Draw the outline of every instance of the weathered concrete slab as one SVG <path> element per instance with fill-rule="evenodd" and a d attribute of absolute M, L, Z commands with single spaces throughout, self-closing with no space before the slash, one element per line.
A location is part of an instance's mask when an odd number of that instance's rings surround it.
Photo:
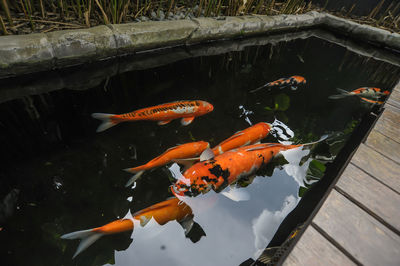
<path fill-rule="evenodd" d="M 49 42 L 52 46 L 55 63 L 55 67 L 62 67 L 81 63 L 109 56 L 115 56 L 117 55 L 115 39 L 112 31 L 106 26 L 100 26 L 87 29 L 70 30 L 50 32 L 47 35 Z"/>
<path fill-rule="evenodd" d="M 111 25 L 112 30 L 113 30 L 119 54 L 123 54 L 150 49 L 174 45 L 183 44 L 188 40 L 190 36 L 196 29 L 198 27 L 196 23 L 190 20 L 183 20 L 181 21 L 153 21 L 138 23 L 131 23 L 115 25 Z"/>
<path fill-rule="evenodd" d="M 53 66 L 54 51 L 52 45 L 45 34 L 29 34 L 31 35 L 11 36 L 4 36 L 0 37 L 0 76 L 8 76 L 26 72 L 30 72 L 33 70 L 38 71 L 48 69 Z"/>
<path fill-rule="evenodd" d="M 372 27 L 359 24 L 327 14 L 313 11 L 302 15 L 255 16 L 227 17 L 222 19 L 206 18 L 187 19 L 176 21 L 154 21 L 102 26 L 85 29 L 59 31 L 43 34 L 33 34 L 17 36 L 0 36 L 0 78 L 25 73 L 29 73 L 57 68 L 104 59 L 133 52 L 179 45 L 187 45 L 206 41 L 231 38 L 282 31 L 295 31 L 312 27 L 323 27 L 346 34 L 350 37 L 364 40 L 395 49 L 400 50 L 400 35 Z"/>
<path fill-rule="evenodd" d="M 381 29 L 366 25 L 362 25 L 353 21 L 337 17 L 329 14 L 325 14 L 323 25 L 331 30 L 338 31 L 354 38 L 357 38 L 372 42 L 395 49 L 400 50 L 400 34 L 390 32 L 386 30 Z"/>

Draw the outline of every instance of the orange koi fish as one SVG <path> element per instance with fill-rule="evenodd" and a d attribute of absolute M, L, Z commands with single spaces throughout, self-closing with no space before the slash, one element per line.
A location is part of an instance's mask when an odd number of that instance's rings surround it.
<path fill-rule="evenodd" d="M 222 154 L 226 151 L 236 148 L 256 143 L 265 138 L 269 133 L 273 125 L 264 122 L 260 122 L 250 127 L 236 133 L 232 136 L 222 142 L 212 149 L 213 153 L 216 155 Z"/>
<path fill-rule="evenodd" d="M 184 228 L 186 236 L 188 234 L 194 224 L 193 219 L 194 216 L 190 207 L 185 203 L 174 197 L 146 208 L 133 214 L 133 219 L 120 219 L 99 227 L 86 230 L 78 231 L 62 235 L 61 239 L 82 239 L 73 257 L 74 258 L 80 253 L 87 248 L 97 240 L 104 235 L 114 234 L 122 232 L 129 231 L 134 229 L 134 220 L 138 220 L 143 228 L 152 218 L 160 225 L 164 225 L 170 221 L 175 220 Z"/>
<path fill-rule="evenodd" d="M 190 124 L 196 116 L 201 116 L 212 111 L 213 109 L 213 105 L 205 101 L 197 100 L 192 101 L 180 101 L 168 103 L 146 108 L 141 109 L 120 115 L 99 113 L 93 113 L 92 117 L 103 121 L 103 123 L 98 127 L 97 132 L 101 132 L 119 123 L 129 121 L 149 120 L 158 121 L 158 125 L 164 125 L 175 119 L 181 118 L 181 124 L 185 126 Z"/>
<path fill-rule="evenodd" d="M 374 98 L 378 98 L 382 96 L 386 96 L 390 94 L 390 92 L 386 90 L 387 91 L 383 91 L 379 88 L 369 87 L 362 87 L 355 90 L 348 92 L 350 91 L 343 90 L 339 88 L 336 89 L 341 93 L 336 95 L 332 95 L 327 98 L 332 99 L 340 99 L 349 96 L 356 96 Z"/>
<path fill-rule="evenodd" d="M 304 77 L 295 75 L 288 78 L 282 78 L 272 82 L 270 82 L 262 86 L 251 91 L 250 92 L 252 93 L 257 91 L 263 88 L 268 87 L 281 87 L 292 86 L 290 87 L 294 90 L 296 90 L 298 85 L 302 85 L 306 84 L 306 80 Z"/>
<path fill-rule="evenodd" d="M 221 192 L 224 188 L 241 178 L 252 175 L 264 165 L 271 161 L 272 158 L 282 151 L 302 146 L 305 144 L 293 145 L 286 145 L 278 143 L 266 143 L 264 144 L 257 144 L 243 147 L 228 151 L 215 157 L 195 164 L 184 172 L 183 174 L 171 188 L 172 193 L 177 196 L 195 196 L 201 193 L 205 193 L 212 189 L 217 192 Z"/>
<path fill-rule="evenodd" d="M 129 186 L 134 183 L 136 179 L 140 177 L 144 172 L 146 170 L 165 165 L 177 159 L 182 159 L 195 157 L 200 155 L 205 149 L 209 148 L 209 142 L 199 141 L 197 142 L 193 142 L 180 145 L 171 148 L 167 150 L 162 154 L 143 165 L 137 167 L 124 169 L 126 171 L 130 173 L 135 173 L 135 175 L 127 182 L 126 186 Z"/>

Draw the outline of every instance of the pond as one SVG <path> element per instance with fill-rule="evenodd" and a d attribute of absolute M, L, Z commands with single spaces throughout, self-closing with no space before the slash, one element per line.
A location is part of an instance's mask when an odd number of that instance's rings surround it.
<path fill-rule="evenodd" d="M 330 99 L 340 88 L 349 91 L 366 86 L 392 90 L 400 71 L 398 67 L 372 58 L 363 57 L 340 46 L 315 37 L 297 38 L 269 36 L 264 42 L 259 39 L 239 40 L 191 47 L 192 52 L 182 48 L 154 52 L 55 71 L 1 80 L 2 96 L 0 107 L 1 144 L 3 148 L 0 176 L 0 232 L 4 265 L 238 265 L 249 258 L 257 258 L 270 241 L 282 221 L 299 202 L 309 187 L 323 177 L 327 165 L 332 163 L 363 116 L 377 105 L 362 100 L 357 96 Z M 172 210 L 188 205 L 192 224 L 185 233 L 185 224 L 179 219 L 171 218 L 162 226 L 152 219 L 142 226 L 135 222 L 134 229 L 118 234 L 105 235 L 73 259 L 79 241 L 60 238 L 63 234 L 101 226 L 149 207 L 170 200 L 173 196 L 170 187 L 175 181 L 168 167 L 159 167 L 145 172 L 132 187 L 124 187 L 131 175 L 121 170 L 141 165 L 177 145 L 200 140 L 208 141 L 212 148 L 235 133 L 259 122 L 271 123 L 278 119 L 294 132 L 293 143 L 306 143 L 319 140 L 326 134 L 328 138 L 315 145 L 297 149 L 294 157 L 277 157 L 253 176 L 237 180 L 237 186 L 249 196 L 248 200 L 235 201 L 213 190 L 196 197 L 185 197 L 184 203 L 173 203 Z M 182 127 L 178 119 L 162 126 L 153 121 L 139 121 L 122 123 L 100 133 L 95 133 L 100 122 L 90 116 L 95 112 L 118 114 L 177 100 L 202 100 L 213 104 L 213 111 L 195 118 L 191 124 Z M 255 92 L 251 91 L 269 82 L 294 75 L 303 76 L 307 81 L 305 85 L 264 88 Z M 277 138 L 271 134 L 261 142 L 278 142 Z"/>

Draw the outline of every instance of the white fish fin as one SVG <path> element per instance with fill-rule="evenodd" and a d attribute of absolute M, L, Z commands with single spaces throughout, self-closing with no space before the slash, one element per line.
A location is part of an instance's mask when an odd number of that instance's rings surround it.
<path fill-rule="evenodd" d="M 260 146 L 262 145 L 258 146 L 260 147 L 254 147 L 246 149 L 247 153 L 249 151 L 253 151 L 265 149 L 266 148 L 271 146 L 265 145 Z"/>
<path fill-rule="evenodd" d="M 166 120 L 164 121 L 160 121 L 156 124 L 161 125 L 165 125 L 171 122 L 173 120 Z"/>
<path fill-rule="evenodd" d="M 237 202 L 242 201 L 246 201 L 250 199 L 250 195 L 247 191 L 243 189 L 234 188 L 230 188 L 228 189 L 230 190 L 221 192 L 221 194 L 232 200 Z"/>
<path fill-rule="evenodd" d="M 327 98 L 332 99 L 339 99 L 344 98 L 348 96 L 352 96 L 355 94 L 352 94 L 349 92 L 345 90 L 338 88 L 336 88 L 339 93 L 340 91 L 340 94 L 328 96 L 330 97 Z"/>
<path fill-rule="evenodd" d="M 183 219 L 184 220 L 179 221 L 179 223 L 182 227 L 184 230 L 185 236 L 190 232 L 194 224 L 193 217 L 194 216 L 188 216 Z"/>
<path fill-rule="evenodd" d="M 209 148 L 208 148 L 202 152 L 200 156 L 200 161 L 210 160 L 210 159 L 214 158 L 215 155 L 214 155 L 213 151 Z"/>
<path fill-rule="evenodd" d="M 93 232 L 92 229 L 90 229 L 86 230 L 78 231 L 62 235 L 61 238 L 64 239 L 81 239 L 81 241 L 76 251 L 73 256 L 73 258 L 74 258 L 91 245 L 97 240 L 101 237 L 103 236 L 103 234 L 98 232 Z"/>
<path fill-rule="evenodd" d="M 199 159 L 201 158 L 189 158 L 185 159 L 173 159 L 172 161 L 179 164 L 183 165 L 184 167 L 182 171 L 184 172 L 195 163 L 201 160 Z"/>
<path fill-rule="evenodd" d="M 115 114 L 97 113 L 92 113 L 92 115 L 91 115 L 93 118 L 101 120 L 103 123 L 97 128 L 96 132 L 101 132 L 106 130 L 118 124 L 118 122 L 115 122 L 111 120 L 111 117 L 115 115 Z"/>
<path fill-rule="evenodd" d="M 339 88 L 336 88 L 336 90 L 342 94 L 347 95 L 349 95 L 351 93 L 347 91 Z"/>
<path fill-rule="evenodd" d="M 134 183 L 144 172 L 144 170 L 138 172 L 130 178 L 126 184 L 125 187 L 128 187 Z M 124 170 L 126 170 L 125 168 Z"/>
<path fill-rule="evenodd" d="M 143 228 L 151 219 L 150 217 L 150 219 L 147 217 L 143 215 L 141 216 L 140 217 L 140 224 Z"/>
<path fill-rule="evenodd" d="M 261 89 L 268 86 L 270 84 L 268 83 L 266 84 L 261 86 L 255 89 L 250 91 L 250 93 L 253 93 L 260 90 Z"/>
<path fill-rule="evenodd" d="M 195 118 L 194 115 L 193 117 L 189 117 L 183 118 L 181 120 L 181 125 L 186 126 L 192 123 Z"/>
<path fill-rule="evenodd" d="M 327 139 L 329 135 L 327 134 L 325 135 L 323 135 L 319 140 L 312 142 L 303 144 L 302 146 L 308 146 L 313 145 L 317 143 L 321 142 Z"/>

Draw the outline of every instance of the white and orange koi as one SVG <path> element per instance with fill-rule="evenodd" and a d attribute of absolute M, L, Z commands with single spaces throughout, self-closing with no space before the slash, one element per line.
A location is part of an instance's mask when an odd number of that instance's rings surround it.
<path fill-rule="evenodd" d="M 143 165 L 131 168 L 123 169 L 130 173 L 136 174 L 127 182 L 126 186 L 129 186 L 135 182 L 137 178 L 139 178 L 144 172 L 146 170 L 165 165 L 175 160 L 179 159 L 183 159 L 196 157 L 200 155 L 205 149 L 209 148 L 209 143 L 204 141 L 200 141 L 196 142 L 192 142 L 176 146 L 168 149 L 162 154 Z"/>
<path fill-rule="evenodd" d="M 146 225 L 152 218 L 160 225 L 164 225 L 170 221 L 176 220 L 184 228 L 186 236 L 193 225 L 193 216 L 192 209 L 187 204 L 174 197 L 172 198 L 156 204 L 137 212 L 132 215 L 133 219 L 120 219 L 107 224 L 100 227 L 68 233 L 61 236 L 62 239 L 82 239 L 73 257 L 74 258 L 80 253 L 87 248 L 102 236 L 133 230 L 135 225 L 134 220 L 139 221 L 142 227 Z"/>
<path fill-rule="evenodd" d="M 332 95 L 327 98 L 332 99 L 339 99 L 350 96 L 355 96 L 371 98 L 378 98 L 382 96 L 386 96 L 390 94 L 391 93 L 387 90 L 383 91 L 379 88 L 369 87 L 362 87 L 352 91 L 348 91 L 338 88 L 336 89 L 341 93 L 336 95 Z"/>
<path fill-rule="evenodd" d="M 146 120 L 159 121 L 158 125 L 164 125 L 175 119 L 181 118 L 181 124 L 185 126 L 190 124 L 197 116 L 201 116 L 212 111 L 213 111 L 213 105 L 205 101 L 197 100 L 193 101 L 180 101 L 168 103 L 146 108 L 141 109 L 127 113 L 118 115 L 114 114 L 94 113 L 93 112 L 92 117 L 103 121 L 103 123 L 98 127 L 97 132 L 101 132 L 122 122 L 133 121 Z"/>

